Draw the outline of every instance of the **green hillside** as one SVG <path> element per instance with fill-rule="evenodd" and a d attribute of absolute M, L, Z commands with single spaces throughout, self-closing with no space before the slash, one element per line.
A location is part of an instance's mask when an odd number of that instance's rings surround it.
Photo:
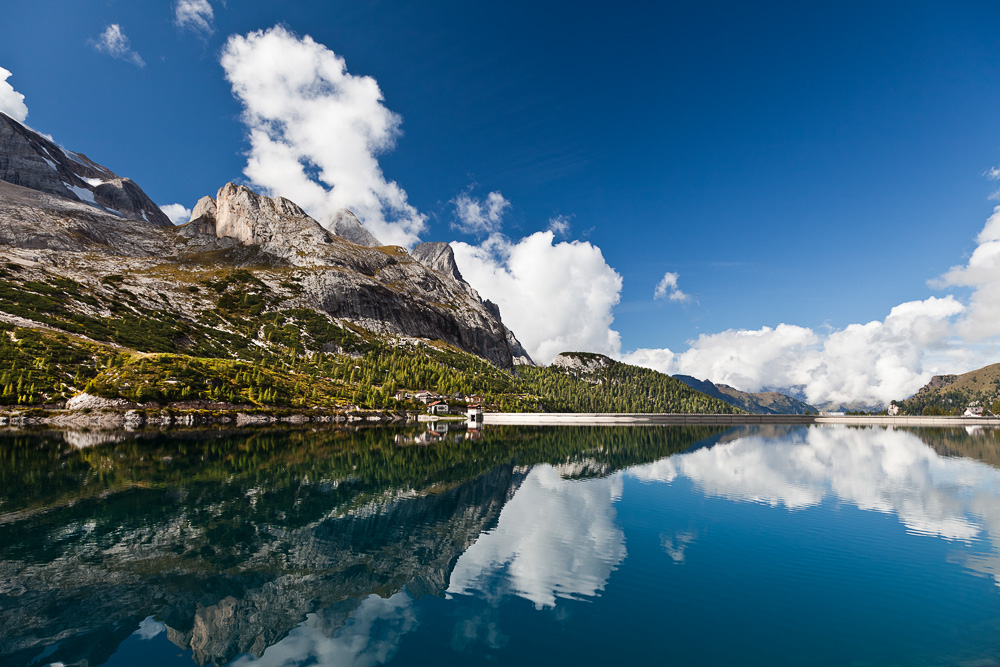
<path fill-rule="evenodd" d="M 989 412 L 1000 415 L 1000 364 L 993 364 L 964 374 L 936 376 L 915 395 L 905 400 L 892 402 L 899 406 L 901 414 L 914 415 L 961 415 L 970 404 L 977 403 Z"/>
<path fill-rule="evenodd" d="M 215 306 L 200 312 L 196 320 L 185 320 L 170 312 L 141 306 L 116 275 L 108 275 L 97 289 L 60 277 L 24 276 L 18 267 L 10 267 L 0 273 L 0 311 L 24 319 L 0 323 L 0 406 L 37 406 L 61 402 L 81 392 L 144 404 L 207 401 L 264 407 L 333 408 L 350 405 L 374 409 L 422 409 L 413 401 L 396 402 L 396 391 L 426 389 L 447 395 L 480 394 L 489 408 L 502 411 L 647 412 L 696 412 L 733 413 L 739 411 L 656 371 L 611 362 L 600 379 L 560 369 L 522 367 L 510 372 L 440 341 L 414 341 L 382 336 L 313 310 L 282 307 L 281 299 L 247 268 L 223 272 L 190 287 L 212 295 Z"/>

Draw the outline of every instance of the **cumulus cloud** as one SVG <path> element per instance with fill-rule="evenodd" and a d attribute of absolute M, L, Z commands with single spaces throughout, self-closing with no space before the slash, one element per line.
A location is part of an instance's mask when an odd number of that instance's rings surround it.
<path fill-rule="evenodd" d="M 620 300 L 622 278 L 605 260 L 601 249 L 586 242 L 575 241 L 554 243 L 553 231 L 535 232 L 515 243 L 496 233 L 479 246 L 458 242 L 451 243 L 462 276 L 485 297 L 498 304 L 506 324 L 514 331 L 533 359 L 541 363 L 549 363 L 557 354 L 567 351 L 590 351 L 617 356 L 621 345 L 619 333 L 610 328 L 613 321 L 612 309 Z"/>
<path fill-rule="evenodd" d="M 821 335 L 809 328 L 785 324 L 753 330 L 731 330 L 698 336 L 684 352 L 676 353 L 668 349 L 639 349 L 623 356 L 624 361 L 670 374 L 680 373 L 731 385 L 745 391 L 758 391 L 769 388 L 798 388 L 810 403 L 838 402 L 875 404 L 909 396 L 929 380 L 935 369 L 924 369 L 929 354 L 947 349 L 955 317 L 964 311 L 964 307 L 954 296 L 905 303 L 893 308 L 884 320 L 852 325 Z"/>
<path fill-rule="evenodd" d="M 214 31 L 214 12 L 210 3 L 206 0 L 177 0 L 174 7 L 175 23 L 178 27 L 186 29 L 205 35 L 211 35 Z"/>
<path fill-rule="evenodd" d="M 975 341 L 1000 335 L 1000 206 L 997 206 L 976 239 L 977 246 L 964 266 L 955 266 L 939 279 L 930 283 L 940 287 L 954 286 L 971 287 L 973 290 L 967 311 L 958 325 L 959 332 L 968 339 Z"/>
<path fill-rule="evenodd" d="M 119 24 L 109 24 L 99 37 L 91 42 L 95 49 L 111 56 L 134 64 L 140 67 L 145 67 L 145 62 L 140 55 L 131 48 L 130 41 Z"/>
<path fill-rule="evenodd" d="M 570 217 L 562 215 L 558 215 L 549 219 L 548 230 L 557 236 L 565 237 L 570 233 Z"/>
<path fill-rule="evenodd" d="M 481 200 L 473 197 L 467 192 L 460 193 L 451 203 L 455 206 L 455 219 L 451 227 L 468 234 L 488 234 L 499 230 L 504 212 L 510 207 L 510 202 L 504 198 L 500 192 L 495 191 L 489 193 L 486 198 Z"/>
<path fill-rule="evenodd" d="M 17 91 L 5 80 L 12 75 L 10 71 L 0 67 L 0 111 L 17 121 L 23 123 L 27 117 L 28 111 L 24 101 L 24 95 Z"/>
<path fill-rule="evenodd" d="M 250 148 L 245 174 L 251 182 L 268 193 L 289 198 L 326 225 L 339 209 L 349 208 L 376 237 L 387 243 L 412 246 L 425 228 L 425 216 L 408 203 L 404 189 L 384 176 L 376 156 L 392 148 L 400 133 L 401 118 L 383 105 L 383 96 L 374 78 L 349 74 L 344 59 L 309 37 L 299 37 L 279 26 L 228 39 L 220 60 L 234 93 L 244 106 L 243 120 L 249 131 Z"/>
<path fill-rule="evenodd" d="M 188 222 L 192 213 L 192 210 L 180 204 L 174 203 L 176 204 L 162 205 L 159 207 L 164 214 L 169 218 L 174 225 L 180 225 Z"/>
<path fill-rule="evenodd" d="M 679 274 L 674 272 L 667 272 L 657 285 L 654 291 L 654 299 L 659 299 L 666 298 L 672 301 L 684 302 L 690 300 L 690 296 L 679 289 L 678 284 Z"/>

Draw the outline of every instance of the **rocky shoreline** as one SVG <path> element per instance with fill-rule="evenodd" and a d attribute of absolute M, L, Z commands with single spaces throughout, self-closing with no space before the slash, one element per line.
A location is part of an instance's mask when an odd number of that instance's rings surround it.
<path fill-rule="evenodd" d="M 412 412 L 398 411 L 274 408 L 200 401 L 196 404 L 144 405 L 133 404 L 89 406 L 53 406 L 22 408 L 0 408 L 0 427 L 28 427 L 39 426 L 63 429 L 130 430 L 153 428 L 214 426 L 246 426 L 288 424 L 401 424 L 416 421 L 419 415 Z"/>

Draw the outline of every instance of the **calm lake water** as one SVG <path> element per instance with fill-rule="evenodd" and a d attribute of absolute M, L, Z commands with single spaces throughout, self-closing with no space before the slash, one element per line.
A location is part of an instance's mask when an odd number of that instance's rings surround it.
<path fill-rule="evenodd" d="M 0 665 L 51 665 L 435 665 L 671 664 L 678 665 L 1000 665 L 1000 433 L 988 430 L 797 427 L 508 427 L 434 434 L 419 430 L 283 431 L 98 436 L 84 433 L 0 435 Z"/>

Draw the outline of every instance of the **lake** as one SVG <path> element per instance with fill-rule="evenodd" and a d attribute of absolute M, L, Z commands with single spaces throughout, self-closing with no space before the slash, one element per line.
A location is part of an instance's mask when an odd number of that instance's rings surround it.
<path fill-rule="evenodd" d="M 0 665 L 225 665 L 273 667 L 299 665 L 592 665 L 625 664 L 728 665 L 1000 665 L 1000 432 L 986 429 L 895 429 L 815 426 L 746 426 L 490 427 L 479 430 L 404 428 L 153 433 L 24 432 L 0 434 Z"/>

